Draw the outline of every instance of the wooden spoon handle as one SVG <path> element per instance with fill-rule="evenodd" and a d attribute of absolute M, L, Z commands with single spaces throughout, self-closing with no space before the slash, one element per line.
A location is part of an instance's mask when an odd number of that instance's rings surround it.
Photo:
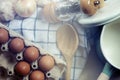
<path fill-rule="evenodd" d="M 99 76 L 97 80 L 109 80 L 111 76 L 115 71 L 115 68 L 113 67 L 108 63 L 106 63 L 102 72 Z"/>
<path fill-rule="evenodd" d="M 109 80 L 110 77 L 104 73 L 102 72 L 99 76 L 97 80 Z"/>
<path fill-rule="evenodd" d="M 70 79 L 71 77 L 71 70 L 72 64 L 72 60 L 68 60 L 67 63 L 67 67 L 65 75 L 65 80 L 72 80 Z"/>

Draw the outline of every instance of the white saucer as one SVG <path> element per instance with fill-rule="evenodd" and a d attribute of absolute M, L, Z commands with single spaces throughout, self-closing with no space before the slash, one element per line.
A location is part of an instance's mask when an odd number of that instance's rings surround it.
<path fill-rule="evenodd" d="M 105 4 L 104 7 L 98 10 L 97 13 L 92 16 L 86 17 L 79 17 L 78 22 L 83 25 L 90 26 L 97 26 L 105 24 L 115 20 L 119 18 L 120 16 L 120 7 L 119 9 L 120 4 L 120 0 L 113 0 L 115 1 L 111 0 L 107 0 L 106 2 L 105 0 Z"/>

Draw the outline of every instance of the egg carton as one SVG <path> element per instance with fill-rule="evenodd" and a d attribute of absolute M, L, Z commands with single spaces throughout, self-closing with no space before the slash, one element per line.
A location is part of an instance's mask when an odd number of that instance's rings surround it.
<path fill-rule="evenodd" d="M 0 66 L 4 67 L 7 71 L 7 75 L 10 76 L 12 76 L 16 74 L 14 69 L 16 64 L 21 61 L 24 61 L 25 60 L 23 54 L 23 52 L 24 50 L 19 53 L 15 54 L 10 51 L 9 48 L 9 42 L 10 42 L 12 38 L 17 37 L 21 38 L 22 39 L 23 39 L 25 46 L 25 47 L 28 46 L 35 46 L 40 52 L 40 56 L 44 55 L 48 55 L 52 56 L 55 62 L 55 64 L 53 68 L 48 71 L 44 73 L 46 78 L 44 79 L 47 80 L 59 80 L 59 79 L 62 75 L 65 70 L 66 66 L 66 63 L 61 59 L 60 59 L 56 56 L 45 50 L 38 45 L 34 43 L 33 43 L 30 41 L 26 39 L 22 36 L 14 31 L 9 29 L 8 27 L 0 23 L 0 28 L 3 28 L 7 30 L 9 34 L 9 39 L 6 43 L 2 44 L 0 44 Z M 31 68 L 31 72 L 35 70 L 39 70 L 38 61 L 38 59 L 36 60 L 35 61 L 31 63 L 27 62 L 30 64 Z M 29 80 L 29 77 L 30 73 L 26 76 L 22 76 L 22 80 Z"/>

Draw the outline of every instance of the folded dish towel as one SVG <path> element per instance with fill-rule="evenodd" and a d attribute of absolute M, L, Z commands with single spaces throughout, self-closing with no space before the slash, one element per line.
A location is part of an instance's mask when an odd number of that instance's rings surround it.
<path fill-rule="evenodd" d="M 60 26 L 64 24 L 64 22 L 54 23 L 55 24 L 49 23 L 46 21 L 45 20 L 41 13 L 42 8 L 37 8 L 37 10 L 32 16 L 28 18 L 22 19 L 17 16 L 16 17 L 13 21 L 9 21 L 11 22 L 4 24 L 6 25 L 11 29 L 19 33 L 27 39 L 37 44 L 38 45 L 39 45 L 46 50 L 61 58 L 63 58 L 63 57 L 56 45 L 56 31 Z M 86 33 L 82 27 L 78 24 L 77 23 L 77 22 L 73 20 L 69 22 L 67 22 L 73 25 L 78 32 L 80 43 L 73 60 L 72 73 L 71 80 L 78 80 L 78 78 L 82 71 L 84 67 L 87 57 L 88 54 L 90 49 L 87 38 L 85 33 Z M 64 76 L 62 76 L 60 80 L 64 80 Z"/>

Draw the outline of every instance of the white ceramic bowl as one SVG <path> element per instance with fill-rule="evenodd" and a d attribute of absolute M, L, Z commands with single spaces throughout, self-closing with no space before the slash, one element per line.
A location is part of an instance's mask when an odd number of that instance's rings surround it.
<path fill-rule="evenodd" d="M 120 17 L 120 7 L 119 9 L 120 5 L 120 0 L 106 0 L 105 3 L 104 7 L 98 10 L 97 13 L 92 16 L 86 17 L 79 17 L 78 22 L 83 25 L 88 26 L 97 26 L 105 24 L 117 19 Z"/>
<path fill-rule="evenodd" d="M 105 25 L 103 28 L 102 35 L 101 33 L 100 43 L 103 54 L 106 59 L 110 64 L 119 69 L 120 69 L 120 19 L 118 19 L 110 23 Z"/>

